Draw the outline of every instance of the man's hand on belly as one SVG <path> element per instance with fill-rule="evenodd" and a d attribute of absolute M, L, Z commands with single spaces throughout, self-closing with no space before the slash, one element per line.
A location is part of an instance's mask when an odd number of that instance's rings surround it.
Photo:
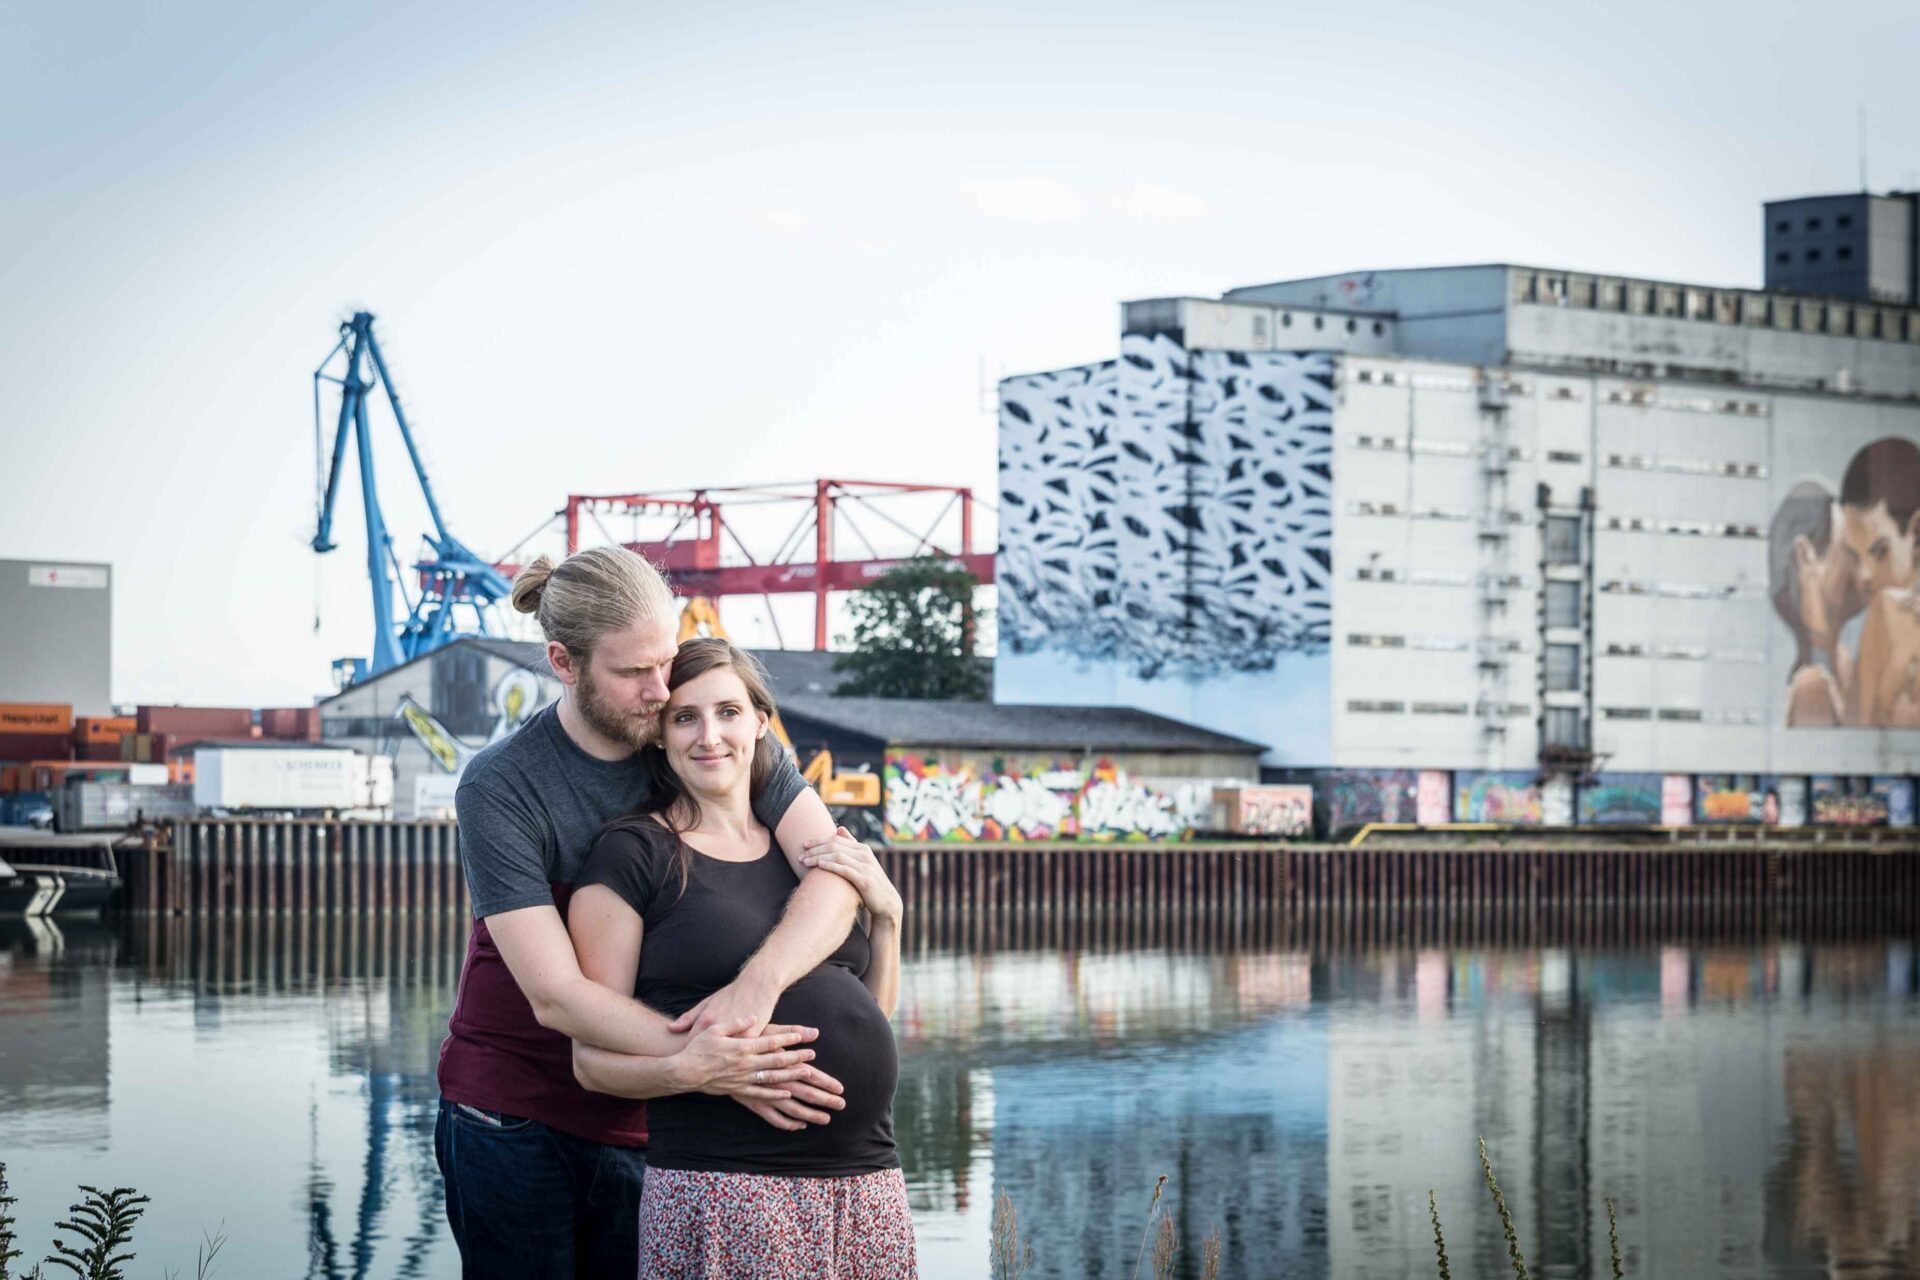
<path fill-rule="evenodd" d="M 806 1075 L 784 1085 L 791 1095 L 785 1099 L 769 1100 L 736 1096 L 736 1101 L 775 1128 L 798 1132 L 810 1125 L 825 1125 L 831 1121 L 830 1112 L 844 1109 L 843 1089 L 839 1082 L 809 1065 Z"/>

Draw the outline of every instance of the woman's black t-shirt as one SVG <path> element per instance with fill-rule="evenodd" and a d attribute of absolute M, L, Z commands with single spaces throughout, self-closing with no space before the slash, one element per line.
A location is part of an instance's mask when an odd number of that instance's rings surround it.
<path fill-rule="evenodd" d="M 899 1062 L 891 1026 L 861 979 L 871 959 L 869 939 L 857 925 L 827 961 L 791 986 L 777 1001 L 772 1022 L 818 1028 L 814 1065 L 843 1083 L 846 1106 L 827 1123 L 792 1132 L 776 1129 L 730 1097 L 693 1093 L 652 1099 L 648 1105 L 648 1163 L 661 1168 L 799 1176 L 849 1176 L 899 1167 L 891 1116 Z M 644 923 L 635 997 L 658 1011 L 675 1017 L 729 983 L 777 924 L 798 880 L 775 843 L 759 860 L 732 863 L 691 850 L 685 892 L 681 888 L 676 835 L 650 822 L 608 829 L 599 837 L 574 889 L 603 884 L 632 906 Z"/>

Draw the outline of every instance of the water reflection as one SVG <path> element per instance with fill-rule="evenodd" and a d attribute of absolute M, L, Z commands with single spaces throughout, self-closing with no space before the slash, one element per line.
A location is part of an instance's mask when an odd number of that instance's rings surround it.
<path fill-rule="evenodd" d="M 1884 939 L 1806 944 L 1736 937 L 1608 950 L 1567 947 L 1067 949 L 1016 946 L 1017 933 L 970 925 L 911 938 L 899 1023 L 903 1068 L 896 1120 L 928 1277 L 985 1274 L 987 1221 L 997 1192 L 1015 1199 L 1042 1278 L 1130 1274 L 1153 1179 L 1166 1172 L 1190 1276 L 1207 1230 L 1221 1229 L 1226 1275 L 1371 1279 L 1434 1275 L 1425 1191 L 1432 1187 L 1446 1221 L 1454 1275 L 1503 1274 L 1507 1252 L 1482 1183 L 1474 1142 L 1487 1138 L 1536 1275 L 1583 1278 L 1608 1274 L 1603 1195 L 1616 1199 L 1629 1274 L 1676 1277 L 1920 1274 L 1920 962 L 1910 942 Z M 231 1275 L 454 1276 L 431 1145 L 434 1059 L 450 1005 L 465 925 L 457 915 L 165 919 L 0 931 L 0 1157 L 10 1165 L 31 1250 L 81 1181 L 133 1183 L 156 1197 L 139 1251 L 156 1268 L 190 1261 L 201 1229 L 228 1222 Z"/>

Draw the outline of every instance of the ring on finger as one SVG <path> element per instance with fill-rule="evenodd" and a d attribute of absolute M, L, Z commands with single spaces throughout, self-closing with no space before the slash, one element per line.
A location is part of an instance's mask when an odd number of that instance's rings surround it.
<path fill-rule="evenodd" d="M 766 1072 L 762 1069 L 757 1069 L 752 1073 L 751 1080 L 754 1085 L 761 1085 L 765 1083 Z"/>

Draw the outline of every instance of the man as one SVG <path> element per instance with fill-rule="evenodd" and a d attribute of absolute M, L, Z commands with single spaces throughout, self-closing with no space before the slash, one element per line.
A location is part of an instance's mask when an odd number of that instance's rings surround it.
<path fill-rule="evenodd" d="M 1866 603 L 1846 723 L 1864 727 L 1920 727 L 1920 594 L 1916 593 L 1915 571 L 1920 568 L 1920 448 L 1905 438 L 1888 437 L 1865 446 L 1853 457 L 1841 485 L 1842 535 L 1855 561 L 1856 586 Z"/>
<path fill-rule="evenodd" d="M 1852 676 L 1852 656 L 1840 639 L 1841 630 L 1862 605 L 1852 570 L 1852 553 L 1842 537 L 1835 536 L 1834 502 L 1827 488 L 1817 480 L 1802 480 L 1790 489 L 1773 516 L 1769 532 L 1769 559 L 1773 607 L 1796 637 L 1796 656 L 1790 673 L 1786 721 L 1788 727 L 1831 726 L 1841 725 Z"/>
<path fill-rule="evenodd" d="M 537 615 L 563 696 L 512 735 L 482 750 L 465 769 L 457 794 L 460 852 L 476 918 L 439 1072 L 442 1100 L 435 1148 L 447 1186 L 447 1214 L 468 1277 L 632 1276 L 637 1270 L 637 1227 L 646 1135 L 644 1103 L 586 1092 L 573 1078 L 572 1040 L 624 1054 L 626 1091 L 641 1097 L 693 1091 L 730 1095 L 779 1128 L 823 1120 L 838 1104 L 838 1084 L 807 1066 L 813 1029 L 767 1026 L 778 994 L 830 955 L 852 926 L 859 893 L 844 879 L 800 864 L 812 847 L 833 840 L 835 824 L 789 762 L 754 797 L 755 812 L 789 851 L 801 880 L 781 923 L 732 984 L 676 1024 L 581 974 L 563 921 L 571 884 L 603 824 L 643 805 L 645 784 L 631 757 L 654 733 L 676 647 L 676 604 L 656 569 L 630 550 L 609 546 L 575 554 L 556 567 L 542 556 L 515 578 L 513 607 Z"/>

